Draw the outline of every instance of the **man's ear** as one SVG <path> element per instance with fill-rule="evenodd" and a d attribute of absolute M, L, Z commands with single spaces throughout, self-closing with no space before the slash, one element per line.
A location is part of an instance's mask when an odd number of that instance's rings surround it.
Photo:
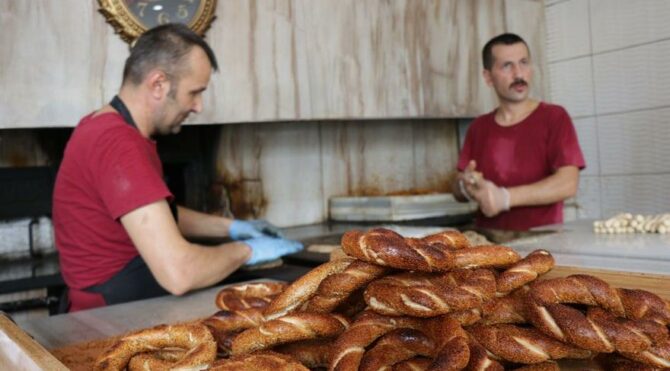
<path fill-rule="evenodd" d="M 164 71 L 159 69 L 155 69 L 150 71 L 145 80 L 146 86 L 154 99 L 161 100 L 167 95 L 170 89 L 170 81 Z"/>
<path fill-rule="evenodd" d="M 482 73 L 484 80 L 488 86 L 492 86 L 493 82 L 492 83 L 491 71 L 487 69 L 483 69 Z"/>

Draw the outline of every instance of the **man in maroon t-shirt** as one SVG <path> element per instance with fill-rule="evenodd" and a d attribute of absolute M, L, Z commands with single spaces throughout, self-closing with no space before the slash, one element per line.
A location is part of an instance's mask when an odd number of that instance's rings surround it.
<path fill-rule="evenodd" d="M 483 74 L 487 84 L 493 88 L 498 96 L 499 106 L 493 111 L 475 119 L 468 130 L 457 166 L 459 173 L 452 187 L 454 194 L 459 201 L 473 200 L 478 203 L 480 211 L 476 221 L 477 226 L 489 229 L 522 231 L 537 226 L 563 222 L 563 200 L 576 194 L 580 170 L 586 166 L 571 119 L 562 107 L 529 98 L 529 86 L 532 76 L 530 53 L 524 40 L 513 34 L 502 34 L 490 40 L 483 49 Z"/>
<path fill-rule="evenodd" d="M 171 207 L 172 195 L 163 181 L 163 172 L 153 136 L 177 133 L 188 114 L 202 111 L 202 96 L 217 65 L 213 51 L 202 39 L 185 25 L 168 24 L 147 31 L 135 43 L 126 62 L 120 92 L 109 104 L 83 118 L 74 131 L 67 145 L 54 188 L 53 219 L 61 272 L 68 287 L 68 311 L 75 311 L 166 294 L 180 295 L 191 290 L 218 283 L 243 264 L 253 264 L 272 260 L 303 248 L 300 243 L 283 239 L 275 228 L 267 222 L 234 220 L 202 213 L 182 207 Z M 207 247 L 188 242 L 184 237 L 229 237 L 236 241 L 211 247 Z"/>

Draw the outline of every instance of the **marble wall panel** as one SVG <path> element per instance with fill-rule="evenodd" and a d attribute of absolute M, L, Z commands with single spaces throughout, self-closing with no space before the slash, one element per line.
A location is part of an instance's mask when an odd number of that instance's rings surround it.
<path fill-rule="evenodd" d="M 549 64 L 549 75 L 551 79 L 550 94 L 550 100 L 555 103 L 564 106 L 570 115 L 574 118 L 595 115 L 594 101 L 593 75 L 591 57 L 582 57 L 582 58 L 566 60 Z"/>
<path fill-rule="evenodd" d="M 321 124 L 323 182 L 325 195 L 331 196 L 352 195 L 383 195 L 392 192 L 407 191 L 417 188 L 414 163 L 414 131 L 411 124 L 404 124 L 400 121 L 386 121 L 384 122 L 367 122 L 363 124 L 358 122 L 328 123 Z"/>
<path fill-rule="evenodd" d="M 0 35 L 0 100 L 0 127 L 75 126 L 81 116 L 100 104 L 100 88 L 102 84 L 102 71 L 105 61 L 105 47 L 104 36 L 107 28 L 101 15 L 97 13 L 97 3 L 92 1 L 66 0 L 55 2 L 43 0 L 31 1 L 2 0 L 0 4 L 0 19 L 2 31 Z"/>
<path fill-rule="evenodd" d="M 572 0 L 554 4 L 546 7 L 546 27 L 547 31 L 546 46 L 546 51 L 547 57 L 550 62 L 588 55 L 591 53 L 591 46 L 589 34 L 589 2 L 584 0 Z"/>
<path fill-rule="evenodd" d="M 459 151 L 456 123 L 452 120 L 428 120 L 430 121 L 413 122 L 413 146 L 414 170 L 417 188 L 445 192 L 450 192 L 449 182 L 454 173 L 458 159 Z"/>
<path fill-rule="evenodd" d="M 237 217 L 263 217 L 278 225 L 283 226 L 315 223 L 323 219 L 325 212 L 322 207 L 321 163 L 319 145 L 319 126 L 307 123 L 285 123 L 257 124 L 230 125 L 222 126 L 216 160 L 216 172 L 219 176 L 218 182 L 226 187 L 232 200 L 232 207 Z"/>
<path fill-rule="evenodd" d="M 619 176 L 604 176 L 601 180 L 601 199 L 602 217 L 607 218 L 611 217 L 622 211 L 634 213 L 649 214 L 653 214 L 664 213 L 670 210 L 670 199 L 667 195 L 667 190 L 670 189 L 670 174 L 664 174 L 643 175 L 629 176 L 625 175 Z"/>
<path fill-rule="evenodd" d="M 381 195 L 398 192 L 435 191 L 448 191 L 448 182 L 457 162 L 457 136 L 455 124 L 448 120 L 393 120 L 367 122 L 349 121 L 345 122 L 252 124 L 228 125 L 222 127 L 216 158 L 217 182 L 226 188 L 232 201 L 231 205 L 236 217 L 264 217 L 280 225 L 296 225 L 320 222 L 327 218 L 328 200 L 331 196 L 356 195 Z"/>
<path fill-rule="evenodd" d="M 670 58 L 670 40 L 663 40 L 655 43 L 632 47 L 607 53 L 595 55 L 593 62 L 595 88 L 596 108 L 598 114 L 605 114 L 652 108 L 667 107 L 670 95 L 670 70 L 667 66 L 667 62 Z"/>
<path fill-rule="evenodd" d="M 221 62 L 221 71 L 213 76 L 211 87 L 205 95 L 205 112 L 188 120 L 192 124 L 363 118 L 436 117 L 470 117 L 492 109 L 496 103 L 494 95 L 481 78 L 480 49 L 489 38 L 510 28 L 529 38 L 533 52 L 542 61 L 543 44 L 539 43 L 542 21 L 541 2 L 524 0 L 429 0 L 425 1 L 337 0 L 273 0 L 263 1 L 227 0 L 218 3 L 217 17 L 207 35 Z M 44 1 L 0 0 L 0 11 L 3 16 L 0 83 L 5 88 L 0 94 L 0 127 L 74 126 L 81 116 L 107 102 L 117 92 L 128 47 L 105 21 L 96 2 L 85 0 Z"/>
<path fill-rule="evenodd" d="M 593 41 L 593 52 L 598 53 L 666 39 L 670 36 L 670 24 L 667 20 L 670 16 L 670 2 L 663 0 L 647 0 L 641 1 L 619 0 L 591 0 L 591 25 Z"/>
<path fill-rule="evenodd" d="M 670 108 L 647 110 L 608 115 L 598 117 L 599 148 L 601 164 L 601 171 L 603 175 L 615 175 L 630 174 L 633 178 L 641 174 L 670 173 L 670 162 L 666 159 L 670 158 L 670 112 Z"/>

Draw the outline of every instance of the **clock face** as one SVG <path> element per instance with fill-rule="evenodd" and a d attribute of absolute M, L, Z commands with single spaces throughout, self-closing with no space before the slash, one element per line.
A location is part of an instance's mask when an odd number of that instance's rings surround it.
<path fill-rule="evenodd" d="M 185 24 L 196 33 L 202 36 L 209 27 L 214 19 L 217 0 L 98 0 L 100 7 L 100 11 L 125 41 L 130 43 L 147 30 L 156 26 L 168 23 L 181 23 Z"/>
<path fill-rule="evenodd" d="M 140 23 L 147 29 L 160 25 L 168 23 L 183 23 L 190 26 L 192 22 L 197 16 L 202 0 L 123 0 L 127 8 Z"/>

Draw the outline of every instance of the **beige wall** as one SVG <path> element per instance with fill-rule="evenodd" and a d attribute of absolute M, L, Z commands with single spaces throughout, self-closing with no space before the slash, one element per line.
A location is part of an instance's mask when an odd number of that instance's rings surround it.
<path fill-rule="evenodd" d="M 219 56 L 221 71 L 215 75 L 206 94 L 205 111 L 191 120 L 190 124 L 242 123 L 221 126 L 216 163 L 219 184 L 228 186 L 238 210 L 267 218 L 280 225 L 309 224 L 326 219 L 328 198 L 334 195 L 444 189 L 457 158 L 457 126 L 453 117 L 472 117 L 494 108 L 494 95 L 481 78 L 480 49 L 489 38 L 504 31 L 518 32 L 529 42 L 538 74 L 532 89 L 537 97 L 545 97 L 544 3 L 536 0 L 262 0 L 227 0 L 218 2 L 217 17 L 206 37 Z M 0 35 L 0 128 L 73 127 L 80 117 L 108 101 L 117 92 L 122 66 L 129 50 L 97 11 L 97 2 L 90 0 L 0 0 L 3 31 Z M 0 131 L 0 166 L 40 165 L 47 161 L 38 141 L 27 132 Z"/>
<path fill-rule="evenodd" d="M 546 1 L 547 37 L 547 54 L 549 70 L 550 100 L 565 106 L 573 118 L 587 162 L 587 168 L 583 173 L 573 215 L 580 218 L 608 218 L 621 211 L 640 213 L 660 213 L 670 211 L 670 161 L 670 93 L 670 22 L 670 2 L 662 0 L 631 1 L 625 0 L 560 0 Z"/>
<path fill-rule="evenodd" d="M 228 189 L 233 199 L 233 209 L 239 217 L 262 216 L 281 226 L 309 224 L 324 221 L 328 216 L 328 198 L 338 195 L 383 195 L 396 192 L 425 191 L 448 191 L 449 176 L 455 167 L 458 147 L 455 120 L 389 120 L 385 121 L 369 121 L 282 123 L 259 123 L 222 126 L 217 159 L 218 181 Z"/>
<path fill-rule="evenodd" d="M 210 88 L 206 94 L 205 111 L 191 119 L 190 123 L 221 123 L 333 119 L 428 118 L 469 117 L 493 108 L 494 96 L 482 81 L 480 74 L 479 49 L 488 38 L 505 30 L 514 30 L 528 35 L 539 61 L 543 61 L 541 44 L 542 2 L 527 0 L 393 0 L 227 0 L 218 2 L 217 17 L 206 36 L 220 59 L 221 71 L 213 76 Z M 0 0 L 2 27 L 0 34 L 0 128 L 69 127 L 76 125 L 80 117 L 108 101 L 118 90 L 123 63 L 129 50 L 98 12 L 97 2 L 92 0 Z M 538 80 L 538 91 L 543 91 L 543 82 Z"/>

